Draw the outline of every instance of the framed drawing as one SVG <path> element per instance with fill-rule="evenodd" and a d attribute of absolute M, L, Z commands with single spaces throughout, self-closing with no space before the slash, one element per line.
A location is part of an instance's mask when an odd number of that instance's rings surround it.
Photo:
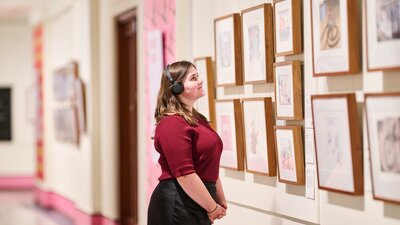
<path fill-rule="evenodd" d="M 361 71 L 361 35 L 360 28 L 359 5 L 359 1 L 349 0 L 310 0 L 312 40 L 313 72 L 314 76 L 335 75 L 353 74 Z"/>
<path fill-rule="evenodd" d="M 273 39 L 272 32 L 273 28 L 272 19 L 272 8 L 271 4 L 263 4 L 241 11 L 242 16 L 243 48 L 244 79 L 244 83 L 258 83 L 273 82 L 273 68 L 272 68 L 274 59 L 273 56 Z"/>
<path fill-rule="evenodd" d="M 369 145 L 371 177 L 373 190 L 373 198 L 400 204 L 400 118 L 400 92 L 394 93 L 365 94 L 365 107 Z"/>
<path fill-rule="evenodd" d="M 302 140 L 301 126 L 274 126 L 275 134 L 275 144 L 277 153 L 278 169 L 278 178 L 280 182 L 285 183 L 299 185 L 304 185 L 305 183 L 304 175 L 305 171 Z"/>
<path fill-rule="evenodd" d="M 235 13 L 233 14 L 218 18 L 214 20 L 214 40 L 215 48 L 216 70 L 216 86 L 228 86 L 243 85 L 242 58 L 242 38 L 241 31 L 240 14 Z"/>
<path fill-rule="evenodd" d="M 312 112 L 314 124 L 315 154 L 317 166 L 318 182 L 319 188 L 332 191 L 355 195 L 363 195 L 363 163 L 361 143 L 361 136 L 360 136 L 357 112 L 356 98 L 354 93 L 350 94 L 311 95 L 312 107 Z"/>
<path fill-rule="evenodd" d="M 67 108 L 54 110 L 53 114 L 54 118 L 54 122 L 55 136 L 58 141 L 63 142 L 70 143 L 76 145 L 78 145 L 80 140 L 79 137 L 79 127 L 77 115 L 77 111 L 75 107 L 69 107 Z"/>
<path fill-rule="evenodd" d="M 389 70 L 400 69 L 400 15 L 399 11 L 400 9 L 400 0 L 371 0 L 369 1 L 365 1 L 366 22 L 367 56 L 367 65 L 368 71 Z"/>
<path fill-rule="evenodd" d="M 197 110 L 205 116 L 211 122 L 211 126 L 215 129 L 215 107 L 214 103 L 215 97 L 215 87 L 213 70 L 212 65 L 211 57 L 203 57 L 194 59 L 194 63 L 198 72 L 199 76 L 203 79 L 203 88 L 205 91 L 205 96 L 197 100 Z"/>
<path fill-rule="evenodd" d="M 79 131 L 83 133 L 84 132 L 86 131 L 86 99 L 85 86 L 80 78 L 76 78 L 75 83 L 75 92 L 76 94 L 75 103 L 77 110 L 78 121 L 79 127 Z"/>
<path fill-rule="evenodd" d="M 243 99 L 243 112 L 245 149 L 246 151 L 246 170 L 253 173 L 264 174 L 271 176 L 276 176 L 276 156 L 274 142 L 274 133 L 273 129 L 274 121 L 272 109 L 272 98 L 268 97 L 269 98 L 261 98 Z"/>
<path fill-rule="evenodd" d="M 274 32 L 275 56 L 283 56 L 288 55 L 297 54 L 302 52 L 301 15 L 301 5 L 300 1 L 296 0 L 274 0 Z"/>
<path fill-rule="evenodd" d="M 301 120 L 303 117 L 302 94 L 301 64 L 299 60 L 290 62 L 275 63 L 274 66 L 275 97 L 276 118 L 283 120 Z"/>
<path fill-rule="evenodd" d="M 242 112 L 239 98 L 234 100 L 218 100 L 215 102 L 216 116 L 216 130 L 223 142 L 223 150 L 221 158 L 221 167 L 238 170 L 244 170 L 244 146 L 243 135 Z"/>
<path fill-rule="evenodd" d="M 59 101 L 72 100 L 75 96 L 75 87 L 74 82 L 78 77 L 78 64 L 75 62 L 73 62 L 68 64 L 68 65 L 57 70 L 53 73 L 53 92 L 55 99 Z"/>
<path fill-rule="evenodd" d="M 11 141 L 12 139 L 12 91 L 11 87 L 0 87 L 0 141 Z"/>

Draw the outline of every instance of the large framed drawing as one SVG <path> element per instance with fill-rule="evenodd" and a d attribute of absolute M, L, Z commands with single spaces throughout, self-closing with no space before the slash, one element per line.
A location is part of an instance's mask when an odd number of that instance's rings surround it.
<path fill-rule="evenodd" d="M 394 203 L 400 204 L 400 118 L 400 92 L 394 93 L 365 94 L 365 108 L 367 125 L 369 146 L 371 175 L 372 179 L 373 194 L 374 198 Z"/>
<path fill-rule="evenodd" d="M 367 58 L 367 65 L 368 71 L 400 69 L 400 12 L 400 0 L 370 0 L 365 2 L 366 20 Z"/>
<path fill-rule="evenodd" d="M 302 95 L 302 86 L 301 69 L 301 65 L 300 61 L 294 61 L 290 62 L 274 63 L 275 98 L 276 118 L 284 120 L 300 120 L 303 118 Z"/>
<path fill-rule="evenodd" d="M 285 183 L 299 185 L 304 185 L 305 181 L 304 176 L 305 171 L 303 150 L 301 128 L 300 126 L 274 126 L 275 134 L 275 142 L 277 154 L 278 166 L 278 178 L 280 182 Z"/>
<path fill-rule="evenodd" d="M 212 65 L 211 57 L 203 57 L 194 59 L 194 63 L 198 72 L 199 76 L 203 79 L 203 88 L 205 91 L 205 95 L 197 101 L 197 110 L 205 116 L 211 122 L 211 126 L 215 129 L 215 107 L 214 103 L 215 97 L 215 87 L 213 70 Z"/>
<path fill-rule="evenodd" d="M 12 139 L 12 91 L 11 87 L 0 87 L 0 141 L 11 141 Z"/>
<path fill-rule="evenodd" d="M 317 166 L 318 182 L 319 188 L 348 194 L 359 195 L 363 195 L 363 163 L 361 141 L 357 111 L 356 98 L 354 93 L 350 94 L 311 95 L 312 107 L 312 112 L 314 124 L 314 129 L 315 149 Z"/>
<path fill-rule="evenodd" d="M 274 59 L 273 56 L 273 39 L 272 32 L 273 28 L 272 19 L 272 8 L 271 4 L 263 4 L 241 11 L 242 16 L 243 46 L 244 81 L 244 83 L 258 83 L 273 82 L 273 72 L 272 68 Z"/>
<path fill-rule="evenodd" d="M 301 1 L 295 0 L 274 0 L 274 32 L 275 56 L 281 56 L 288 55 L 297 54 L 302 52 L 301 15 Z"/>
<path fill-rule="evenodd" d="M 273 129 L 274 121 L 272 109 L 272 98 L 268 97 L 269 98 L 258 98 L 244 99 L 242 104 L 243 108 L 244 134 L 246 157 L 246 170 L 253 173 L 264 174 L 271 176 L 276 176 L 276 156 L 274 142 L 274 131 Z"/>
<path fill-rule="evenodd" d="M 241 85 L 243 84 L 242 59 L 242 41 L 240 15 L 241 14 L 235 13 L 233 14 L 218 18 L 214 20 L 214 40 L 215 48 L 216 70 L 216 86 L 230 86 Z"/>
<path fill-rule="evenodd" d="M 238 170 L 244 170 L 244 148 L 243 133 L 242 112 L 239 98 L 234 100 L 218 100 L 215 102 L 216 116 L 216 130 L 223 142 L 223 150 L 220 163 L 221 167 Z"/>
<path fill-rule="evenodd" d="M 311 26 L 312 34 L 313 76 L 336 75 L 353 74 L 361 71 L 361 39 L 359 9 L 359 1 L 349 0 L 310 0 L 311 16 L 312 28 Z"/>

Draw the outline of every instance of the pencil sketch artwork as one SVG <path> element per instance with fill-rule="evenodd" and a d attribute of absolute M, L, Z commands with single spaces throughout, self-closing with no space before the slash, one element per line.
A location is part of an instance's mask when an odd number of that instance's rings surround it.
<path fill-rule="evenodd" d="M 280 138 L 279 144 L 280 160 L 280 164 L 282 169 L 290 170 L 294 170 L 294 154 L 292 149 L 292 140 L 288 138 Z"/>
<path fill-rule="evenodd" d="M 381 171 L 388 173 L 395 173 L 400 174 L 400 117 L 388 117 L 377 121 L 378 137 L 379 146 L 380 162 Z"/>
<path fill-rule="evenodd" d="M 230 67 L 232 63 L 231 60 L 231 53 L 232 51 L 231 46 L 232 48 L 231 32 L 227 31 L 223 32 L 222 32 L 217 36 L 220 38 L 218 38 L 220 49 L 220 55 L 219 61 L 222 68 L 226 68 Z"/>
<path fill-rule="evenodd" d="M 336 165 L 339 166 L 343 164 L 343 153 L 341 149 L 340 148 L 340 144 L 338 130 L 332 129 L 331 129 L 326 133 L 327 137 L 326 138 L 327 142 L 328 150 L 327 148 L 327 153 L 332 160 L 334 160 Z"/>
<path fill-rule="evenodd" d="M 221 115 L 220 119 L 221 123 L 220 135 L 223 143 L 224 143 L 223 149 L 225 150 L 223 151 L 232 151 L 232 129 L 230 122 L 230 120 L 231 120 L 229 115 Z"/>
<path fill-rule="evenodd" d="M 376 0 L 376 14 L 377 38 L 378 42 L 393 41 L 391 40 L 400 39 L 400 0 Z"/>
<path fill-rule="evenodd" d="M 339 0 L 320 0 L 319 8 L 320 10 L 319 23 L 320 21 L 320 46 L 321 50 L 325 50 L 339 48 L 341 47 L 340 30 L 340 4 Z"/>
<path fill-rule="evenodd" d="M 249 61 L 255 61 L 260 59 L 260 49 L 259 30 L 260 30 L 258 25 L 256 25 L 248 27 L 248 34 L 249 40 L 248 38 L 249 44 Z"/>
<path fill-rule="evenodd" d="M 279 11 L 279 41 L 282 42 L 287 42 L 291 39 L 289 39 L 290 31 L 290 20 L 289 22 L 290 17 L 289 13 L 289 9 L 287 9 Z"/>
<path fill-rule="evenodd" d="M 250 143 L 250 152 L 253 154 L 257 154 L 258 142 L 258 137 L 260 132 L 258 127 L 256 128 L 257 123 L 253 120 L 251 122 L 249 135 Z"/>
<path fill-rule="evenodd" d="M 291 77 L 287 74 L 282 75 L 278 76 L 279 92 L 279 101 L 280 105 L 291 105 L 292 103 L 292 96 Z"/>

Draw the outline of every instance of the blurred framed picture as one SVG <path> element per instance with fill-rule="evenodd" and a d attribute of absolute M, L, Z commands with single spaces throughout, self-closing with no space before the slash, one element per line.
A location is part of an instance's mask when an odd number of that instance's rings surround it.
<path fill-rule="evenodd" d="M 340 75 L 359 73 L 361 69 L 361 42 L 360 20 L 359 1 L 347 0 L 310 0 L 312 29 L 313 65 L 313 76 Z"/>
<path fill-rule="evenodd" d="M 272 98 L 254 98 L 244 99 L 242 104 L 243 108 L 244 135 L 246 154 L 246 170 L 253 173 L 262 174 L 269 176 L 276 176 L 276 157 L 274 141 L 274 132 L 273 128 L 274 122 L 272 104 Z"/>
<path fill-rule="evenodd" d="M 277 153 L 278 169 L 278 178 L 280 182 L 285 183 L 299 185 L 305 185 L 305 172 L 303 150 L 301 128 L 300 126 L 274 126 L 275 134 L 275 144 Z"/>
<path fill-rule="evenodd" d="M 368 71 L 387 70 L 400 70 L 400 0 L 370 0 L 365 2 L 366 21 L 367 57 L 367 67 Z"/>
<path fill-rule="evenodd" d="M 215 102 L 216 116 L 216 130 L 222 140 L 223 144 L 223 150 L 220 163 L 221 167 L 237 170 L 244 170 L 244 146 L 243 135 L 242 112 L 239 98 L 234 100 L 218 100 Z"/>
<path fill-rule="evenodd" d="M 274 30 L 275 56 L 283 56 L 288 55 L 297 54 L 302 52 L 301 15 L 301 6 L 300 1 L 296 0 L 274 0 Z"/>
<path fill-rule="evenodd" d="M 400 92 L 388 93 L 365 94 L 365 107 L 369 148 L 372 186 L 374 199 L 400 204 L 400 118 Z"/>
<path fill-rule="evenodd" d="M 241 29 L 240 14 L 236 13 L 229 15 L 218 18 L 214 20 L 214 41 L 215 47 L 216 69 L 216 86 L 230 86 L 241 85 L 243 84 L 242 61 L 242 40 Z"/>
<path fill-rule="evenodd" d="M 290 62 L 274 63 L 275 99 L 276 118 L 283 120 L 300 120 L 303 118 L 302 101 L 302 86 L 301 69 L 301 65 L 300 61 L 294 61 Z"/>
<path fill-rule="evenodd" d="M 78 77 L 78 64 L 75 62 L 73 62 L 53 72 L 53 91 L 54 97 L 57 101 L 61 101 L 72 100 L 75 96 L 76 95 L 75 90 L 75 84 L 74 86 L 75 81 Z"/>
<path fill-rule="evenodd" d="M 359 124 L 357 112 L 357 106 L 355 94 L 338 94 L 316 95 L 311 95 L 312 105 L 312 110 L 314 125 L 315 153 L 317 165 L 318 183 L 320 189 L 339 192 L 347 194 L 358 195 L 363 195 L 363 163 L 361 143 L 361 135 L 359 131 Z"/>
<path fill-rule="evenodd" d="M 215 129 L 215 107 L 214 103 L 215 97 L 215 88 L 214 75 L 212 65 L 211 57 L 203 57 L 194 59 L 194 63 L 198 72 L 199 76 L 203 79 L 203 88 L 205 91 L 205 96 L 197 100 L 197 110 L 201 113 L 211 122 L 211 126 Z"/>
<path fill-rule="evenodd" d="M 273 82 L 273 39 L 272 30 L 273 32 L 272 13 L 272 8 L 271 4 L 264 4 L 241 11 L 242 19 L 243 43 L 243 53 L 244 75 L 244 83 L 258 83 Z"/>

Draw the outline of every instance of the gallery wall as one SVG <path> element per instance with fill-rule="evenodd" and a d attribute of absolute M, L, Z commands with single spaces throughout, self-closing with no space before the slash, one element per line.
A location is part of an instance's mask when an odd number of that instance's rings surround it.
<path fill-rule="evenodd" d="M 35 174 L 35 157 L 33 125 L 35 113 L 34 109 L 35 81 L 34 71 L 32 67 L 33 59 L 30 49 L 32 49 L 32 41 L 30 27 L 26 20 L 20 21 L 0 21 L 0 88 L 11 88 L 11 140 L 4 140 L 0 141 L 0 178 L 21 177 L 26 177 L 33 178 Z"/>
<path fill-rule="evenodd" d="M 301 5 L 302 17 L 301 17 L 303 53 L 287 56 L 275 57 L 275 62 L 285 62 L 299 59 L 302 63 L 304 119 L 299 121 L 276 120 L 276 125 L 300 125 L 303 129 L 303 147 L 308 148 L 313 145 L 306 144 L 304 132 L 312 121 L 310 99 L 310 95 L 316 94 L 339 93 L 355 93 L 356 97 L 359 120 L 359 131 L 362 136 L 363 152 L 364 194 L 360 196 L 355 196 L 328 191 L 318 189 L 315 158 L 309 162 L 305 163 L 306 170 L 311 171 L 311 177 L 306 176 L 306 185 L 292 185 L 279 182 L 277 177 L 268 177 L 251 173 L 222 168 L 220 174 L 228 201 L 228 212 L 226 217 L 215 224 L 223 224 L 330 224 L 399 224 L 400 218 L 396 213 L 400 210 L 399 205 L 373 199 L 372 192 L 367 137 L 363 111 L 364 92 L 400 91 L 400 80 L 399 71 L 383 72 L 367 72 L 366 63 L 365 19 L 364 12 L 365 8 L 360 6 L 366 1 L 357 1 L 361 4 L 358 9 L 363 14 L 358 25 L 361 31 L 362 43 L 358 43 L 362 49 L 360 57 L 362 64 L 361 72 L 349 75 L 313 77 L 312 62 L 312 47 L 310 1 L 302 0 Z M 204 1 L 192 1 L 192 30 L 191 34 L 192 42 L 192 58 L 210 56 L 215 64 L 214 19 L 233 13 L 239 13 L 243 10 L 264 3 L 269 3 L 273 1 L 249 1 L 208 0 Z M 248 84 L 230 87 L 216 87 L 216 99 L 239 99 L 251 97 L 270 97 L 275 98 L 273 82 L 262 84 Z"/>

